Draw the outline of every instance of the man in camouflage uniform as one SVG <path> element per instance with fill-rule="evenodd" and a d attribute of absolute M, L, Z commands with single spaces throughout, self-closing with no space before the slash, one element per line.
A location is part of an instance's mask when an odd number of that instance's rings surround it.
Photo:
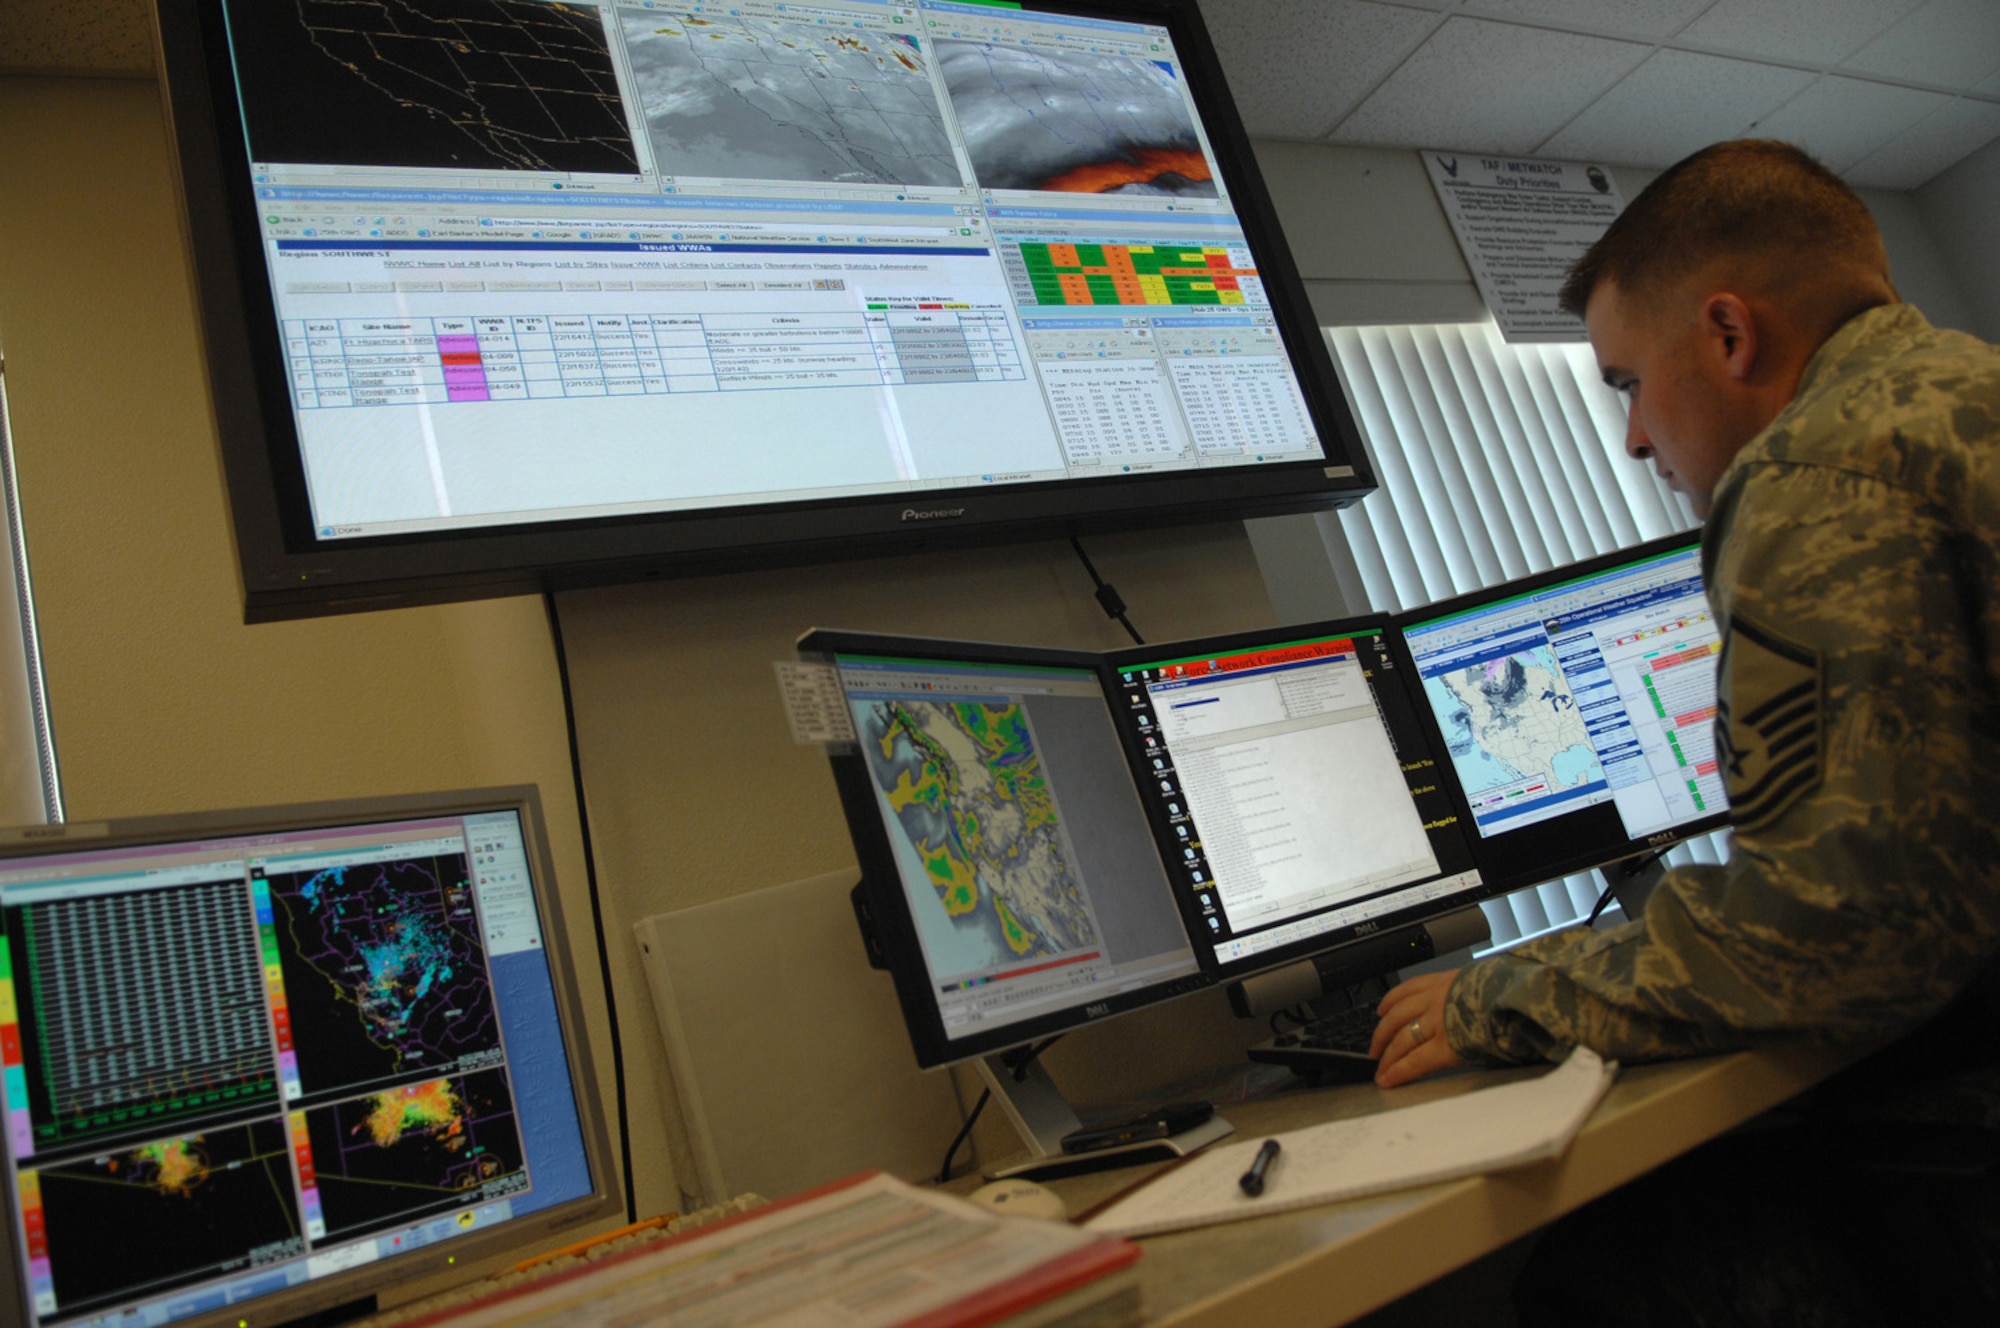
<path fill-rule="evenodd" d="M 1860 199 L 1820 165 L 1786 144 L 1743 142 L 1708 148 L 1659 176 L 1578 264 L 1564 290 L 1565 307 L 1584 315 L 1605 381 L 1629 395 L 1628 453 L 1653 462 L 1704 516 L 1704 577 L 1722 635 L 1717 736 L 1736 830 L 1730 862 L 1668 872 L 1641 918 L 1606 932 L 1572 931 L 1394 989 L 1380 1005 L 1378 1082 L 1389 1087 L 1464 1061 L 1505 1064 L 1557 1058 L 1579 1043 L 1617 1060 L 1640 1061 L 1760 1045 L 1779 1038 L 1863 1039 L 1908 1032 L 1991 975 L 2000 945 L 2000 349 L 1960 333 L 1937 330 L 1895 296 L 1880 236 Z M 1970 1257 L 1984 1295 L 2000 1285 L 1991 1239 Z M 1851 1303 L 1817 1322 L 1869 1322 Z M 1802 1280 L 1832 1286 L 1825 1267 Z"/>

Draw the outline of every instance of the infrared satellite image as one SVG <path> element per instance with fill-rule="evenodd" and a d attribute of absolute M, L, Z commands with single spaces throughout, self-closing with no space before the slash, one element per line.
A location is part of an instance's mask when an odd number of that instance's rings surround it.
<path fill-rule="evenodd" d="M 1217 188 L 1181 87 L 1169 64 L 1110 54 L 1019 48 L 944 38 L 934 44 L 979 185 L 992 189 L 1217 197 Z"/>

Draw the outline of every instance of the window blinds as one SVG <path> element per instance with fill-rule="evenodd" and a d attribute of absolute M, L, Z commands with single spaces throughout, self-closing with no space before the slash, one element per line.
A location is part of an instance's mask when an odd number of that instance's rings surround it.
<path fill-rule="evenodd" d="M 1602 382 L 1587 344 L 1509 345 L 1490 319 L 1466 324 L 1330 328 L 1325 331 L 1381 486 L 1361 503 L 1320 520 L 1346 599 L 1383 611 L 1398 612 L 1698 526 L 1690 504 L 1622 452 L 1627 419 L 1623 399 Z M 1606 886 L 1601 871 L 1552 881 L 1484 904 L 1496 949 L 1582 920 Z M 1726 837 L 1713 834 L 1676 847 L 1667 861 L 1718 863 L 1726 857 Z"/>

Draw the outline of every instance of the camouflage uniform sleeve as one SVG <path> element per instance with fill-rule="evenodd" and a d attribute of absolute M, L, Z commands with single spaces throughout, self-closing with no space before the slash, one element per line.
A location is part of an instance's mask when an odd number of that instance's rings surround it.
<path fill-rule="evenodd" d="M 1452 1047 L 1472 1061 L 1515 1062 L 1555 1057 L 1577 1043 L 1629 1062 L 1739 1047 L 1782 1034 L 1841 1040 L 1907 1028 L 1942 1007 L 2000 946 L 2000 840 L 1992 810 L 2000 785 L 1995 544 L 1997 410 L 1983 444 L 1958 453 L 1962 473 L 1913 487 L 1842 467 L 1763 460 L 1718 497 L 1715 584 L 1735 588 L 1726 617 L 1718 739 L 1737 827 L 1730 863 L 1670 871 L 1639 920 L 1601 933 L 1568 931 L 1466 967 L 1447 995 L 1446 1030 Z M 1934 498 L 1956 486 L 1956 512 Z"/>

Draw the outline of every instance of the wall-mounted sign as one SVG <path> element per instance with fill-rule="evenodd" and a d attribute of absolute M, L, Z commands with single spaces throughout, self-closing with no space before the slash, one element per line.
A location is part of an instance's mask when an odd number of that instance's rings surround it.
<path fill-rule="evenodd" d="M 1485 303 L 1508 342 L 1579 342 L 1587 340 L 1582 322 L 1559 309 L 1556 296 L 1570 268 L 1621 211 L 1624 204 L 1609 170 L 1598 164 L 1498 157 L 1475 153 L 1428 150 L 1422 153 L 1431 179 Z"/>

